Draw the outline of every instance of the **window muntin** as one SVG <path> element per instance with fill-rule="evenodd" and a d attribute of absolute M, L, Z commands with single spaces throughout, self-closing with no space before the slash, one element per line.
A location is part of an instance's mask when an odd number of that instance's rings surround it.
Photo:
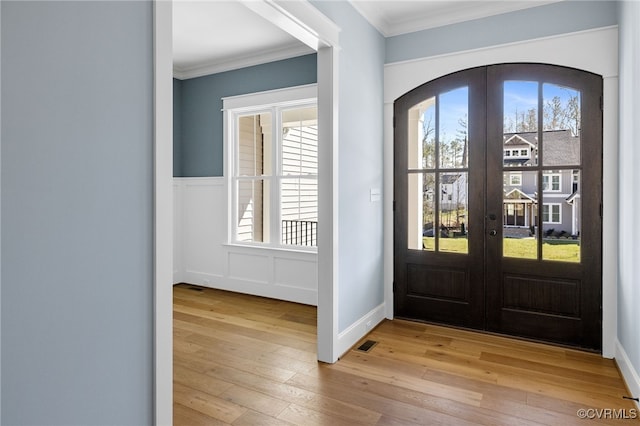
<path fill-rule="evenodd" d="M 315 98 L 305 98 L 298 100 L 276 101 L 270 104 L 257 107 L 245 106 L 227 109 L 227 139 L 232 153 L 230 167 L 230 185 L 232 204 L 230 242 L 270 248 L 289 248 L 314 250 L 317 245 L 318 198 L 318 138 L 317 107 Z M 295 88 L 290 90 L 297 93 Z"/>

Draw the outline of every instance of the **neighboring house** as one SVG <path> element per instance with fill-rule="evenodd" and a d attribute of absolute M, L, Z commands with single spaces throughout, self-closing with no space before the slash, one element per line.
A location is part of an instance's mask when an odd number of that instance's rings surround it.
<path fill-rule="evenodd" d="M 542 160 L 545 166 L 558 166 L 558 169 L 551 169 L 543 173 L 540 185 L 537 172 L 522 171 L 504 172 L 503 222 L 505 227 L 505 236 L 523 236 L 512 228 L 528 228 L 533 230 L 537 223 L 538 202 L 542 203 L 542 230 L 545 236 L 580 236 L 580 182 L 579 170 L 566 167 L 580 164 L 580 137 L 572 134 L 570 130 L 543 131 L 542 155 L 539 155 L 538 132 L 505 133 L 504 138 L 503 156 L 505 167 L 526 167 Z M 542 201 L 539 196 L 540 189 L 542 193 Z"/>

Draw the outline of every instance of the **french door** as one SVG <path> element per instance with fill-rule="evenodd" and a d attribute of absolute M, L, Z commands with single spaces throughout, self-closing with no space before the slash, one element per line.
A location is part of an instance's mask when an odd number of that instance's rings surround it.
<path fill-rule="evenodd" d="M 425 84 L 400 97 L 394 104 L 394 305 L 396 317 L 442 323 L 598 350 L 601 346 L 601 254 L 602 146 L 601 77 L 578 70 L 542 64 L 502 64 L 460 71 Z"/>

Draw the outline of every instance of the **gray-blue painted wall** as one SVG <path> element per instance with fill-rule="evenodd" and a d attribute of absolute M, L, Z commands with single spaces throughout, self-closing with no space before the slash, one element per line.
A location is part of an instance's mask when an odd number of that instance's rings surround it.
<path fill-rule="evenodd" d="M 326 15 L 340 27 L 339 75 L 338 79 L 339 91 L 339 149 L 339 182 L 338 195 L 339 233 L 338 324 L 340 333 L 384 302 L 383 268 L 383 202 L 370 202 L 370 189 L 383 189 L 383 75 L 385 43 L 380 33 L 373 27 L 347 2 L 313 1 L 313 5 Z"/>
<path fill-rule="evenodd" d="M 153 279 L 152 275 L 153 115 L 152 2 L 63 2 L 1 1 L 1 76 L 2 80 L 1 175 L 1 291 L 1 367 L 2 425 L 150 425 L 153 421 Z"/>
<path fill-rule="evenodd" d="M 173 79 L 173 176 L 182 176 L 182 144 L 181 140 L 182 132 L 182 107 L 181 109 L 182 101 L 182 81 L 177 79 Z"/>
<path fill-rule="evenodd" d="M 563 1 L 528 9 L 406 34 L 387 38 L 386 43 L 386 63 L 391 63 L 508 43 L 613 25 L 617 25 L 617 1 Z"/>
<path fill-rule="evenodd" d="M 237 95 L 315 83 L 317 82 L 317 66 L 316 53 L 294 58 L 206 76 L 181 81 L 181 91 L 182 101 L 180 107 L 181 122 L 180 147 L 180 163 L 177 169 L 181 172 L 175 176 L 189 177 L 223 176 L 223 129 L 222 98 Z"/>

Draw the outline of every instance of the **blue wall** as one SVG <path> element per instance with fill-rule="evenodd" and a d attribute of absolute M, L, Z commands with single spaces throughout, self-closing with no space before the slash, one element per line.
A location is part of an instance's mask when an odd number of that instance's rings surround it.
<path fill-rule="evenodd" d="M 179 166 L 173 169 L 179 171 L 176 177 L 223 176 L 223 129 L 222 98 L 237 95 L 308 84 L 317 83 L 317 63 L 315 54 L 294 58 L 182 81 L 182 100 L 180 108 L 181 119 L 180 152 L 181 160 Z"/>
<path fill-rule="evenodd" d="M 1 315 L 2 425 L 148 425 L 153 423 L 153 209 L 153 73 L 153 2 L 63 2 L 1 1 L 1 85 L 2 118 L 1 135 L 1 282 L 2 286 Z"/>
<path fill-rule="evenodd" d="M 339 332 L 343 331 L 384 302 L 383 267 L 383 202 L 370 202 L 370 189 L 383 189 L 383 90 L 384 38 L 348 2 L 314 1 L 311 3 L 340 27 L 339 78 L 339 185 L 338 203 L 339 215 L 339 259 L 338 318 Z"/>
<path fill-rule="evenodd" d="M 173 176 L 182 176 L 182 113 L 181 109 L 182 103 L 182 80 L 173 79 Z"/>
<path fill-rule="evenodd" d="M 386 63 L 390 63 L 508 43 L 613 25 L 617 25 L 617 1 L 563 1 L 533 8 L 445 26 L 387 38 L 386 43 Z"/>

